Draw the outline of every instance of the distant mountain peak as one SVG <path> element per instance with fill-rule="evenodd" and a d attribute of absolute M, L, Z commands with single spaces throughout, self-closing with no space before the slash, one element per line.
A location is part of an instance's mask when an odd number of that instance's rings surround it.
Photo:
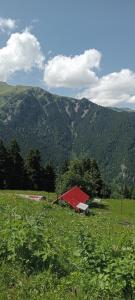
<path fill-rule="evenodd" d="M 1 81 L 0 82 L 0 86 L 4 85 L 8 85 L 8 83 Z"/>
<path fill-rule="evenodd" d="M 108 108 L 118 112 L 135 112 L 135 109 L 130 108 L 126 107 L 108 107 Z"/>

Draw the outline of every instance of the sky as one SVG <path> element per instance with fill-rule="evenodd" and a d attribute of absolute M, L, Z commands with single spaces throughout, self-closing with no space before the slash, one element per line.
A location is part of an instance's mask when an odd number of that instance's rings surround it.
<path fill-rule="evenodd" d="M 0 81 L 4 81 L 10 84 L 32 85 L 39 86 L 51 92 L 56 94 L 74 97 L 80 99 L 84 97 L 100 105 L 135 108 L 135 40 L 134 36 L 135 28 L 135 0 L 37 0 L 4 0 L 0 0 Z"/>

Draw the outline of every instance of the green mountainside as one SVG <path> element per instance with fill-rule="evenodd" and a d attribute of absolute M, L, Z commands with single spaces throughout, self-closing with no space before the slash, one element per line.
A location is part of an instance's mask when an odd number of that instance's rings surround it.
<path fill-rule="evenodd" d="M 9 143 L 12 139 L 16 138 L 24 154 L 31 148 L 38 148 L 41 152 L 43 162 L 50 160 L 54 161 L 55 166 L 59 166 L 65 159 L 80 157 L 86 157 L 95 158 L 98 162 L 105 179 L 111 181 L 119 176 L 121 171 L 121 165 L 124 164 L 127 168 L 127 175 L 130 181 L 134 180 L 135 164 L 135 112 L 121 111 L 116 111 L 109 108 L 102 107 L 95 104 L 86 99 L 78 100 L 71 98 L 54 95 L 40 88 L 24 86 L 11 86 L 5 83 L 0 83 L 0 137 L 5 142 Z"/>

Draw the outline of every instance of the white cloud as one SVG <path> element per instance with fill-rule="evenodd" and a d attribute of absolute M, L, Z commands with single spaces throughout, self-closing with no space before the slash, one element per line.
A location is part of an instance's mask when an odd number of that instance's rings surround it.
<path fill-rule="evenodd" d="M 11 34 L 11 35 L 7 42 L 6 46 L 0 49 L 0 79 L 1 81 L 5 81 L 13 74 L 18 71 L 31 71 L 33 67 L 38 67 L 36 68 L 42 69 L 43 67 L 44 57 L 41 51 L 41 49 L 40 44 L 35 36 L 26 30 L 24 32 Z"/>
<path fill-rule="evenodd" d="M 134 103 L 135 105 L 135 73 L 128 69 L 123 69 L 119 72 L 114 72 L 102 77 L 99 79 L 94 87 L 86 89 L 81 92 L 76 96 L 80 98 L 85 97 L 89 99 L 98 104 L 105 106 L 122 106 L 129 105 Z"/>
<path fill-rule="evenodd" d="M 98 104 L 105 106 L 132 106 L 135 102 L 135 73 L 128 69 L 123 69 L 118 72 L 111 73 L 99 78 L 97 75 L 97 70 L 100 66 L 101 54 L 98 50 L 94 49 L 89 49 L 91 50 L 86 50 L 83 54 L 74 56 L 75 57 L 69 57 L 61 55 L 56 56 L 48 61 L 48 62 L 45 66 L 44 76 L 44 80 L 48 87 L 52 87 L 56 88 L 60 87 L 69 88 L 77 88 L 79 91 L 76 96 L 77 98 L 81 98 L 85 97 Z"/>
<path fill-rule="evenodd" d="M 62 87 L 74 89 L 75 87 L 78 91 L 76 97 L 81 98 L 85 97 L 98 104 L 105 106 L 133 106 L 135 103 L 135 73 L 128 69 L 123 69 L 118 72 L 111 73 L 99 78 L 97 75 L 97 71 L 100 66 L 101 58 L 101 53 L 95 49 L 86 50 L 82 55 L 70 56 L 58 55 L 49 59 L 46 65 L 44 65 L 45 56 L 42 53 L 39 41 L 27 28 L 24 32 L 11 34 L 5 46 L 0 49 L 0 81 L 5 81 L 16 72 L 21 71 L 27 72 L 32 70 L 34 67 L 44 71 L 44 81 L 49 88 L 53 87 L 55 88 Z M 0 30 L 10 29 L 14 29 L 16 25 L 15 21 L 11 19 L 4 19 L 0 18 Z"/>
<path fill-rule="evenodd" d="M 8 31 L 12 30 L 16 28 L 16 21 L 14 19 L 8 18 L 0 18 L 0 31 L 4 32 L 8 30 L 10 30 Z"/>
<path fill-rule="evenodd" d="M 72 57 L 62 56 L 64 55 L 58 55 L 48 61 L 48 62 L 45 66 L 44 76 L 44 80 L 48 87 L 52 87 L 56 88 L 60 87 L 71 88 L 76 88 L 81 91 L 77 93 L 76 97 L 81 98 L 85 97 L 98 104 L 105 106 L 129 106 L 135 104 L 135 73 L 128 69 L 123 69 L 119 72 L 111 73 L 99 78 L 96 73 L 97 70 L 100 66 L 101 57 L 101 53 L 95 49 L 89 49 L 91 50 L 86 50 L 83 54 Z"/>
<path fill-rule="evenodd" d="M 95 49 L 89 49 L 91 50 L 86 50 L 83 54 L 74 56 L 75 57 L 69 57 L 61 55 L 56 56 L 48 61 L 49 62 L 45 65 L 44 80 L 48 87 L 61 87 L 76 88 L 80 88 L 92 85 L 96 83 L 98 79 L 95 73 L 95 69 L 98 69 L 100 64 L 101 57 L 101 53 Z"/>

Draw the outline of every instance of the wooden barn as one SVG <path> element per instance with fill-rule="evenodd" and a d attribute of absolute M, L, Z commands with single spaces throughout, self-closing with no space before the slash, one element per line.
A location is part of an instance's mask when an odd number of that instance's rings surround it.
<path fill-rule="evenodd" d="M 88 205 L 85 203 L 90 199 L 89 195 L 88 195 L 79 188 L 79 187 L 76 186 L 74 187 L 60 196 L 59 199 L 60 200 L 66 202 L 73 208 L 77 211 L 80 212 L 82 211 L 85 212 L 88 210 Z"/>

